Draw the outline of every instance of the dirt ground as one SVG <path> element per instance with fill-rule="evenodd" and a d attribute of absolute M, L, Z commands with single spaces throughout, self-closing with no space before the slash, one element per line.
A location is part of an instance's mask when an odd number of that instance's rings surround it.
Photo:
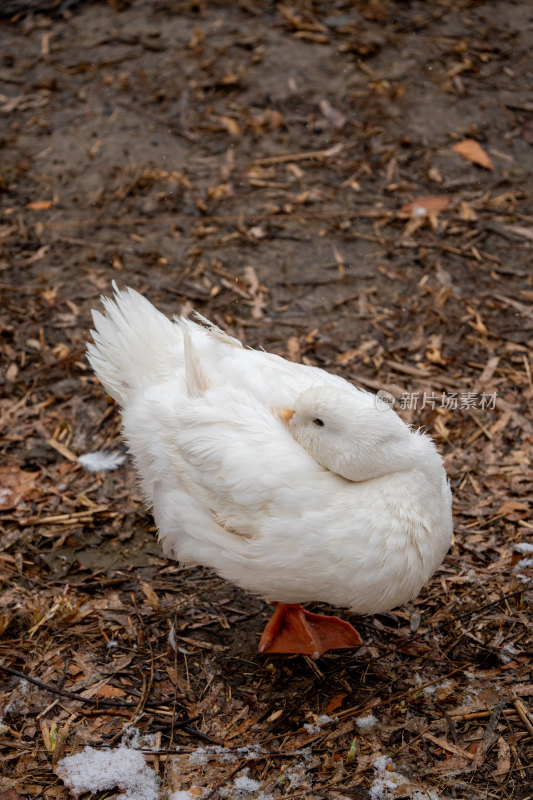
<path fill-rule="evenodd" d="M 59 763 L 85 747 L 117 749 L 126 732 L 161 781 L 161 800 L 184 798 L 351 798 L 359 800 L 533 798 L 532 501 L 533 175 L 533 13 L 530 0 L 263 2 L 22 2 L 6 0 L 0 11 L 0 239 L 1 453 L 1 605 L 0 798 L 68 798 Z M 92 309 L 114 282 L 135 287 L 168 314 L 198 310 L 247 343 L 335 372 L 368 389 L 390 391 L 403 418 L 430 431 L 445 459 L 454 492 L 455 540 L 444 564 L 416 601 L 389 614 L 354 620 L 366 644 L 356 652 L 328 654 L 316 662 L 303 657 L 260 657 L 255 648 L 270 609 L 206 569 L 181 566 L 162 557 L 151 515 L 142 506 L 131 464 L 91 475 L 76 460 L 93 449 L 121 450 L 120 415 L 89 369 L 84 356 Z M 128 800 L 152 800 L 156 795 L 126 786 Z M 97 796 L 116 797 L 121 788 L 103 781 Z"/>

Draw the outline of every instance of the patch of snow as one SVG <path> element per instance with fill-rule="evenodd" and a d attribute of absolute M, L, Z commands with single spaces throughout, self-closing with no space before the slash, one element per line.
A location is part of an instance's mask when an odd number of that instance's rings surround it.
<path fill-rule="evenodd" d="M 524 569 L 527 568 L 533 567 L 533 557 L 529 557 L 531 558 L 526 558 L 522 559 L 515 565 L 514 570 L 515 571 L 520 568 Z"/>
<path fill-rule="evenodd" d="M 236 750 L 228 751 L 231 755 L 235 754 L 243 758 L 256 758 L 261 755 L 265 752 L 263 747 L 259 744 L 251 744 L 234 749 Z"/>
<path fill-rule="evenodd" d="M 376 758 L 373 763 L 373 767 L 375 772 L 382 773 L 386 769 L 388 765 L 392 763 L 390 757 L 386 756 L 387 755 L 383 755 Z"/>
<path fill-rule="evenodd" d="M 231 797 L 232 800 L 274 800 L 272 794 L 267 794 L 261 790 L 261 783 L 258 781 L 249 777 L 247 768 L 242 774 L 234 779 L 232 788 L 227 787 L 228 789 L 226 796 Z"/>
<path fill-rule="evenodd" d="M 355 720 L 358 728 L 362 731 L 369 731 L 377 725 L 378 721 L 376 717 L 370 712 L 368 715 L 360 717 Z"/>
<path fill-rule="evenodd" d="M 170 795 L 169 800 L 199 800 L 205 794 L 205 790 L 198 787 L 191 787 L 191 790 L 176 790 Z"/>
<path fill-rule="evenodd" d="M 317 733 L 321 730 L 323 726 L 331 722 L 335 721 L 336 717 L 330 717 L 326 715 L 319 715 L 316 719 L 315 723 L 304 723 L 303 728 L 309 733 Z"/>
<path fill-rule="evenodd" d="M 436 693 L 436 690 L 441 689 L 445 689 L 450 687 L 454 684 L 451 680 L 447 679 L 444 680 L 436 684 L 432 687 L 427 687 L 433 689 Z M 424 692 L 426 691 L 425 689 Z"/>
<path fill-rule="evenodd" d="M 394 800 L 398 795 L 398 787 L 411 781 L 407 777 L 396 771 L 395 766 L 390 757 L 383 755 L 375 759 L 373 763 L 374 773 L 374 779 L 369 791 L 369 796 L 370 800 Z M 415 790 L 411 796 L 412 800 L 441 800 L 441 797 L 434 790 Z"/>
<path fill-rule="evenodd" d="M 209 757 L 206 748 L 198 747 L 196 750 L 189 754 L 188 760 L 189 764 L 201 766 L 207 764 Z"/>
<path fill-rule="evenodd" d="M 249 794 L 253 792 L 257 792 L 261 787 L 260 782 L 254 779 L 250 778 L 247 774 L 243 773 L 243 774 L 239 776 L 234 779 L 234 785 L 236 790 L 244 793 Z"/>
<path fill-rule="evenodd" d="M 485 580 L 484 576 L 482 576 L 473 569 L 469 569 L 465 576 L 469 583 L 476 585 L 482 584 Z"/>
<path fill-rule="evenodd" d="M 123 464 L 126 459 L 125 455 L 117 451 L 106 453 L 103 451 L 95 451 L 83 454 L 78 459 L 78 463 L 90 472 L 96 472 L 102 470 L 113 470 Z"/>
<path fill-rule="evenodd" d="M 57 763 L 57 773 L 75 797 L 85 792 L 99 792 L 117 787 L 123 790 L 119 796 L 120 800 L 158 800 L 159 779 L 153 770 L 147 766 L 144 755 L 139 751 L 122 745 L 112 750 L 100 750 L 88 747 L 72 756 L 67 756 Z"/>
<path fill-rule="evenodd" d="M 514 549 L 519 552 L 525 554 L 533 554 L 533 543 L 525 542 L 514 545 Z"/>
<path fill-rule="evenodd" d="M 442 688 L 446 688 L 450 687 L 453 683 L 447 679 L 437 683 L 423 688 L 423 692 L 425 696 L 430 697 L 436 693 L 437 689 Z M 416 683 L 421 682 L 420 680 Z"/>
<path fill-rule="evenodd" d="M 511 643 L 507 643 L 503 645 L 503 646 L 499 654 L 500 660 L 504 663 L 509 663 L 513 658 L 515 656 L 521 652 Z"/>
<path fill-rule="evenodd" d="M 28 693 L 30 683 L 26 679 L 21 679 L 13 691 L 10 701 L 4 706 L 3 710 L 4 714 L 17 713 L 21 706 L 21 701 Z"/>
<path fill-rule="evenodd" d="M 190 753 L 188 758 L 189 764 L 203 766 L 210 760 L 222 763 L 232 764 L 241 759 L 254 759 L 266 752 L 260 744 L 253 744 L 231 749 L 216 745 L 200 746 Z M 220 797 L 235 800 L 276 800 L 273 795 L 261 789 L 261 785 L 259 781 L 249 777 L 248 768 L 244 767 L 241 773 L 233 781 L 230 785 L 223 785 L 217 790 Z M 297 789 L 309 779 L 308 763 L 313 754 L 310 748 L 304 748 L 293 752 L 299 758 L 283 772 L 283 777 L 286 782 L 284 789 L 290 791 Z M 199 800 L 198 796 L 189 790 L 182 795 L 177 792 L 170 796 L 168 800 Z M 331 721 L 329 717 L 321 720 L 322 724 Z"/>
<path fill-rule="evenodd" d="M 206 747 L 201 746 L 188 755 L 189 764 L 203 766 L 211 759 L 220 763 L 233 764 L 240 758 L 255 758 L 264 752 L 262 747 L 257 744 L 254 744 L 232 749 L 226 748 L 219 745 L 206 746 Z"/>
<path fill-rule="evenodd" d="M 128 722 L 123 727 L 123 733 L 121 741 L 121 746 L 127 747 L 138 750 L 141 749 L 157 749 L 157 738 L 156 734 L 151 734 L 141 733 L 138 729 L 134 727 L 132 723 Z"/>
<path fill-rule="evenodd" d="M 118 646 L 118 641 L 112 639 L 108 641 L 107 646 L 108 649 L 112 649 Z"/>
<path fill-rule="evenodd" d="M 311 748 L 305 748 L 304 750 L 296 751 L 301 757 L 286 769 L 283 774 L 283 778 L 288 782 L 288 790 L 292 791 L 299 788 L 303 783 L 307 782 L 309 778 L 308 771 L 308 763 L 312 753 Z"/>
<path fill-rule="evenodd" d="M 128 722 L 123 725 L 122 732 L 121 745 L 125 747 L 129 747 L 133 749 L 140 749 L 139 738 L 140 740 L 140 733 L 138 729 L 133 726 L 132 722 Z"/>
<path fill-rule="evenodd" d="M 373 764 L 374 772 L 374 779 L 369 791 L 369 796 L 370 800 L 393 800 L 397 795 L 396 791 L 397 787 L 410 781 L 406 777 L 395 771 L 393 762 L 387 755 L 377 757 Z"/>
<path fill-rule="evenodd" d="M 530 576 L 528 576 L 523 573 L 516 573 L 516 577 L 523 583 L 529 583 L 531 579 Z"/>
<path fill-rule="evenodd" d="M 214 746 L 216 760 L 222 763 L 231 764 L 235 763 L 238 760 L 237 751 L 234 752 L 228 749 L 221 747 Z"/>
<path fill-rule="evenodd" d="M 465 670 L 464 675 L 467 679 L 468 684 L 466 688 L 465 695 L 465 700 L 468 700 L 474 702 L 478 699 L 479 691 L 482 689 L 479 685 L 478 678 L 475 674 L 470 671 Z"/>

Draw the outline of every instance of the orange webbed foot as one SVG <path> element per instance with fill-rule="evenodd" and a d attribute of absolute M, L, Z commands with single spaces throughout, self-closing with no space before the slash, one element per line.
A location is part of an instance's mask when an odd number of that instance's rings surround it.
<path fill-rule="evenodd" d="M 272 617 L 264 629 L 258 648 L 260 653 L 277 653 L 306 654 L 316 659 L 328 650 L 339 649 L 347 649 L 360 646 L 362 642 L 360 635 L 349 623 L 335 616 L 326 616 L 313 613 L 306 610 L 299 604 L 290 604 L 278 603 Z"/>

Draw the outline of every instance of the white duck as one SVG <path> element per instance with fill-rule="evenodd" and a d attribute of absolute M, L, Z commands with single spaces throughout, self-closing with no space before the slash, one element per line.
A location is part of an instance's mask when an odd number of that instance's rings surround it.
<path fill-rule="evenodd" d="M 248 349 L 205 320 L 206 327 L 182 318 L 170 321 L 134 290 L 115 291 L 114 299 L 103 298 L 106 316 L 94 311 L 94 343 L 88 344 L 88 358 L 101 383 L 122 408 L 124 434 L 140 477 L 146 500 L 152 507 L 164 553 L 181 561 L 207 565 L 238 586 L 278 604 L 261 640 L 259 651 L 305 653 L 316 657 L 328 649 L 360 645 L 360 635 L 345 621 L 304 611 L 299 602 L 318 601 L 347 607 L 360 614 L 383 612 L 413 599 L 441 563 L 449 547 L 452 533 L 451 494 L 441 458 L 430 438 L 409 428 L 386 403 L 322 369 L 291 363 L 278 356 Z"/>

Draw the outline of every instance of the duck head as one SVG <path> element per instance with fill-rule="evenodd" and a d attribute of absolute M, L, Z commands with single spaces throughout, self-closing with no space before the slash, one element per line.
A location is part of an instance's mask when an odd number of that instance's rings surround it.
<path fill-rule="evenodd" d="M 319 464 L 350 481 L 365 481 L 391 473 L 418 468 L 426 470 L 432 466 L 442 474 L 442 462 L 430 438 L 410 429 L 390 407 L 373 394 L 356 389 L 352 391 L 328 386 L 311 388 L 302 393 L 290 409 L 284 409 L 278 413 L 293 437 Z"/>

